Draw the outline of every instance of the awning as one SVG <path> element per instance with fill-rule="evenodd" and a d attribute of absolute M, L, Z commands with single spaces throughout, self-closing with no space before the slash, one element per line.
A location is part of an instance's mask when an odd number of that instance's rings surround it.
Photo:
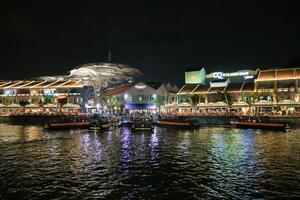
<path fill-rule="evenodd" d="M 139 104 L 133 104 L 125 103 L 125 109 L 130 110 L 151 110 L 156 109 L 156 105 L 151 103 Z"/>
<path fill-rule="evenodd" d="M 0 104 L 0 108 L 6 107 L 4 104 Z"/>

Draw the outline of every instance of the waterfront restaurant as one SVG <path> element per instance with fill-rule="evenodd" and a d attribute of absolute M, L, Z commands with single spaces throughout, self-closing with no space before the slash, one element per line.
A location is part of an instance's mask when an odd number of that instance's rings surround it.
<path fill-rule="evenodd" d="M 30 113 L 43 112 L 58 112 L 63 105 L 68 104 L 64 108 L 65 112 L 80 110 L 79 106 L 81 102 L 80 91 L 83 86 L 80 81 L 63 80 L 51 81 L 43 81 L 34 80 L 30 81 L 0 81 L 0 110 L 1 115 L 13 113 L 26 112 Z"/>
<path fill-rule="evenodd" d="M 251 114 L 254 112 L 254 108 L 250 104 L 253 99 L 249 99 L 250 93 L 253 93 L 254 89 L 254 80 L 258 74 L 258 70 L 244 70 L 230 73 L 218 72 L 214 72 L 209 74 L 205 74 L 207 72 L 202 68 L 200 71 L 186 72 L 186 84 L 182 87 L 178 93 L 178 112 L 182 114 L 229 114 Z M 197 78 L 192 79 L 191 77 L 202 77 L 205 75 L 205 80 Z"/>
<path fill-rule="evenodd" d="M 122 85 L 118 87 L 107 90 L 105 94 L 107 103 L 106 106 L 106 111 L 113 113 L 137 113 L 135 112 L 144 113 L 153 113 L 160 112 L 160 110 L 166 108 L 163 106 L 168 105 L 175 104 L 177 88 L 176 87 L 172 87 L 168 84 L 159 84 L 158 86 L 154 86 L 150 82 L 149 85 L 145 83 L 141 82 L 137 82 L 135 83 L 131 83 Z M 153 87 L 149 86 L 152 85 Z"/>
<path fill-rule="evenodd" d="M 300 68 L 290 68 L 286 69 L 279 69 L 261 70 L 258 77 L 255 81 L 255 90 L 258 96 L 258 100 L 255 104 L 258 114 L 277 115 L 296 115 L 300 114 L 299 89 L 300 72 Z"/>

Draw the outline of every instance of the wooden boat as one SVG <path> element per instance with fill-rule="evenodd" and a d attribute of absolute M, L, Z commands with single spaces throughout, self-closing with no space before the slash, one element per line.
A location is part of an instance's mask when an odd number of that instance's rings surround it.
<path fill-rule="evenodd" d="M 149 117 L 134 117 L 131 127 L 134 131 L 140 131 L 144 130 L 149 131 L 153 130 L 153 120 Z"/>
<path fill-rule="evenodd" d="M 90 126 L 90 130 L 106 130 L 110 128 L 119 126 L 119 122 L 117 118 L 109 117 L 100 116 L 99 118 L 99 116 L 95 116 L 92 121 Z"/>
<path fill-rule="evenodd" d="M 190 121 L 187 121 L 186 118 L 182 117 L 183 116 L 180 116 L 176 117 L 169 117 L 161 118 L 155 123 L 160 126 L 166 126 L 180 128 L 195 128 L 199 127 L 199 124 L 194 123 Z"/>
<path fill-rule="evenodd" d="M 56 122 L 47 123 L 42 127 L 45 129 L 55 130 L 62 129 L 87 129 L 89 128 L 91 124 L 88 118 L 84 117 L 80 117 L 76 116 L 78 117 L 66 117 L 61 120 L 56 121 Z"/>
<path fill-rule="evenodd" d="M 240 117 L 240 118 L 230 123 L 239 128 L 243 128 L 258 129 L 263 129 L 280 130 L 285 130 L 290 128 L 287 123 L 280 123 L 270 122 L 269 118 L 267 117 Z"/>
<path fill-rule="evenodd" d="M 60 129 L 88 129 L 90 126 L 90 122 L 64 122 L 60 123 L 54 123 L 46 124 L 42 127 L 46 129 L 51 129 L 55 130 Z"/>

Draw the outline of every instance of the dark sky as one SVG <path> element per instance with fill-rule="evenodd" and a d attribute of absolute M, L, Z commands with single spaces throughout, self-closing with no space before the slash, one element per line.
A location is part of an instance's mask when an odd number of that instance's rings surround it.
<path fill-rule="evenodd" d="M 82 1 L 68 0 L 51 1 L 9 0 L 5 1 L 1 0 L 0 5 L 1 26 L 0 31 L 0 52 L 1 68 L 0 79 L 23 79 L 36 76 L 45 75 L 67 74 L 70 69 L 77 65 L 86 63 L 107 61 L 108 41 L 108 34 L 112 35 L 112 62 L 127 64 L 140 69 L 144 74 L 144 81 L 161 81 L 182 84 L 184 80 L 184 71 L 188 69 L 203 66 L 209 71 L 230 71 L 240 69 L 248 69 L 282 67 L 300 64 L 300 4 L 295 1 L 242 1 L 216 1 L 184 0 L 180 1 L 172 0 L 130 0 Z"/>

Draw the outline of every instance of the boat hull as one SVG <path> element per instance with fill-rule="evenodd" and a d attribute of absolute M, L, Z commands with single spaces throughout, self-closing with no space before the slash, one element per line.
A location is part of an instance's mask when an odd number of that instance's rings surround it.
<path fill-rule="evenodd" d="M 160 126 L 170 127 L 183 128 L 195 128 L 199 127 L 199 126 L 192 124 L 188 122 L 183 122 L 169 121 L 165 121 L 161 120 L 163 121 L 157 121 L 157 125 Z"/>
<path fill-rule="evenodd" d="M 289 127 L 285 124 L 268 123 L 254 122 L 235 122 L 231 123 L 236 127 L 238 128 L 242 128 L 257 129 L 262 129 L 279 130 L 285 130 Z"/>
<path fill-rule="evenodd" d="M 45 129 L 54 130 L 58 130 L 75 129 L 88 129 L 90 127 L 90 123 L 88 122 L 72 122 L 68 123 L 60 123 L 46 124 L 43 128 Z"/>

